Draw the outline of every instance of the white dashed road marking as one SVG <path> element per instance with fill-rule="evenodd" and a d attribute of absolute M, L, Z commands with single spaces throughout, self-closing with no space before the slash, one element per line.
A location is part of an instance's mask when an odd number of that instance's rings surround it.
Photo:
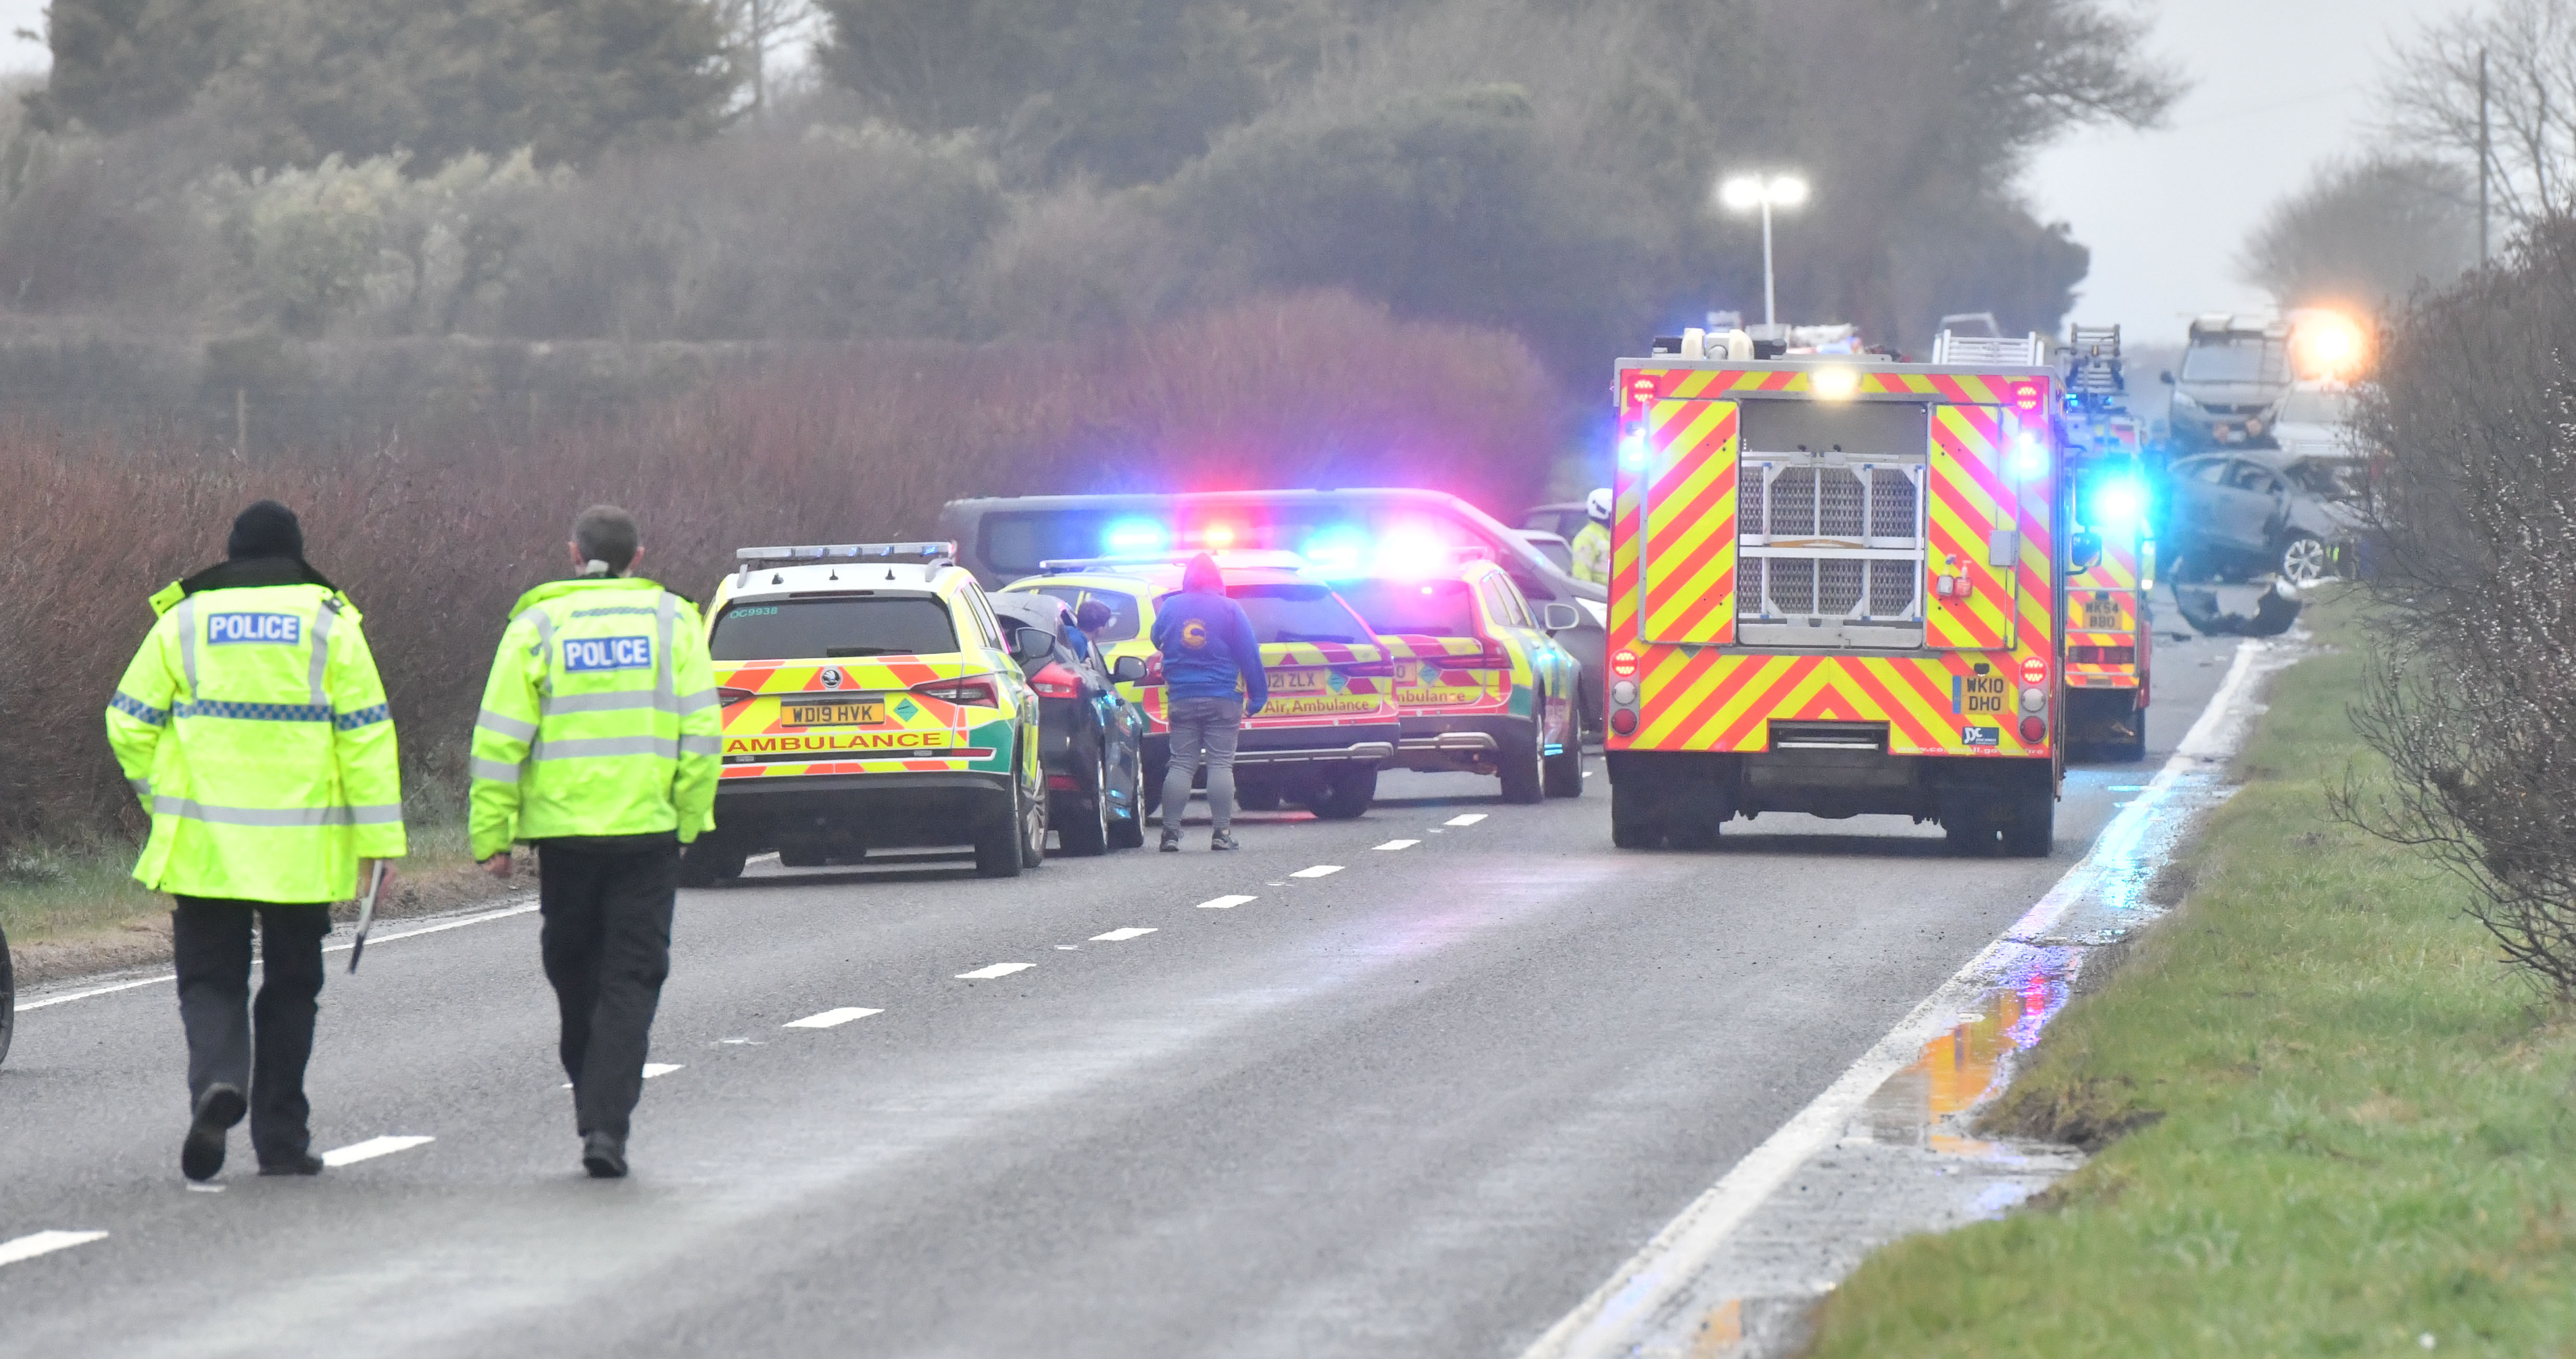
<path fill-rule="evenodd" d="M 829 1029 L 862 1018 L 882 1013 L 881 1009 L 853 1007 L 839 1007 L 785 1023 L 782 1028 Z"/>
<path fill-rule="evenodd" d="M 1460 814 L 1443 823 L 1448 826 L 1457 827 L 1472 826 L 1486 819 L 1488 815 L 1479 813 Z"/>
<path fill-rule="evenodd" d="M 1006 976 L 1031 968 L 1035 964 L 1025 963 L 998 963 L 956 975 L 957 979 L 992 979 Z"/>
<path fill-rule="evenodd" d="M 1226 895 L 1199 904 L 1199 909 L 1229 909 L 1257 900 L 1257 897 L 1249 895 Z"/>
<path fill-rule="evenodd" d="M 642 1079 L 653 1079 L 683 1069 L 683 1064 L 659 1063 L 646 1063 L 642 1069 Z"/>
<path fill-rule="evenodd" d="M 1341 865 L 1317 865 L 1299 870 L 1289 875 L 1291 878 L 1306 879 L 1321 878 L 1343 870 Z"/>
<path fill-rule="evenodd" d="M 418 1135 L 382 1136 L 321 1153 L 325 1166 L 336 1168 L 410 1149 L 434 1141 L 434 1137 Z"/>
<path fill-rule="evenodd" d="M 109 1234 L 104 1231 L 76 1231 L 46 1230 L 0 1243 L 0 1265 L 12 1264 L 56 1251 L 105 1238 Z"/>
<path fill-rule="evenodd" d="M 1092 942 L 1119 942 L 1133 939 L 1155 932 L 1154 928 L 1127 927 L 1090 937 Z"/>
<path fill-rule="evenodd" d="M 1414 839 L 1395 839 L 1379 845 L 1374 848 L 1379 851 L 1397 851 L 1418 845 L 1421 841 Z"/>

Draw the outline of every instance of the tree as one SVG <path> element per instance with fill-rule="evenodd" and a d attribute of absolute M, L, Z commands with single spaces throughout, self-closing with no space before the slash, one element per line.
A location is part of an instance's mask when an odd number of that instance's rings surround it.
<path fill-rule="evenodd" d="M 192 108 L 235 133 L 244 145 L 238 158 L 266 165 L 312 165 L 335 153 L 350 160 L 404 152 L 423 174 L 475 149 L 500 154 L 532 146 L 540 163 L 587 164 L 613 144 L 699 138 L 721 125 L 738 80 L 716 13 L 700 0 L 54 0 L 53 38 L 56 66 L 49 88 L 29 102 L 41 126 L 58 131 L 73 122 L 111 132 Z"/>
<path fill-rule="evenodd" d="M 2485 143 L 2493 212 L 2515 230 L 2525 228 L 2576 200 L 2576 52 L 2576 0 L 2499 0 L 2491 7 L 2427 26 L 2414 42 L 2406 44 L 2383 93 L 2386 126 L 2393 138 L 2414 154 L 2440 159 L 2476 174 Z M 2482 65 L 2486 94 L 2483 130 L 2480 95 Z"/>
<path fill-rule="evenodd" d="M 2247 242 L 2239 266 L 2246 279 L 2266 289 L 2284 307 L 2337 302 L 2375 310 L 2402 299 L 2420 282 L 2444 287 L 2476 263 L 2476 225 L 2470 176 L 2454 163 L 2420 157 L 2380 157 L 2322 168 L 2304 189 L 2275 205 Z"/>

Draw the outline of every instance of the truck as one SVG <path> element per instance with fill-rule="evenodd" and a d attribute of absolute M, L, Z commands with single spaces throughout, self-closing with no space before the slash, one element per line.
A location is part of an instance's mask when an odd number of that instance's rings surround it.
<path fill-rule="evenodd" d="M 2049 853 L 2064 761 L 2061 630 L 2067 575 L 2060 536 L 2068 517 L 2058 373 L 2044 338 L 1939 336 L 1928 365 L 1868 354 L 1757 358 L 1743 334 L 1684 336 L 1676 351 L 1617 362 L 1617 439 L 1605 748 L 1616 846 L 1711 848 L 1727 820 L 1774 810 L 1822 816 L 1899 815 L 1940 825 L 1953 851 L 2040 856 Z"/>
<path fill-rule="evenodd" d="M 2119 326 L 2071 328 L 2066 348 L 2063 415 L 2065 460 L 2073 487 L 2065 626 L 2066 738 L 2069 745 L 2130 763 L 2145 758 L 2153 634 L 2152 599 L 2157 565 L 2141 432 L 2127 405 Z"/>

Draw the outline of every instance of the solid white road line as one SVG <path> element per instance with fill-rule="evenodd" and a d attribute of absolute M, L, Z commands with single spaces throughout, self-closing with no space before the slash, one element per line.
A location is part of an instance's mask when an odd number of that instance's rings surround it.
<path fill-rule="evenodd" d="M 104 1231 L 78 1231 L 46 1230 L 0 1242 L 0 1267 L 71 1247 L 102 1239 L 110 1234 Z"/>
<path fill-rule="evenodd" d="M 2026 938 L 2042 935 L 2078 901 L 2102 872 L 2103 846 L 2131 846 L 2172 787 L 2199 761 L 2225 756 L 2219 737 L 2247 690 L 2260 641 L 2242 641 L 2234 665 L 2182 742 L 2142 795 L 2112 818 L 2086 855 L 2022 917 L 1913 1010 L 1846 1071 L 1660 1231 L 1639 1253 L 1524 1352 L 1523 1359 L 1569 1359 L 1632 1355 L 1665 1309 L 1687 1300 L 1687 1291 L 1737 1228 L 1813 1155 L 1837 1141 L 1866 1100 L 1890 1077 L 1920 1058 L 1922 1045 L 1946 1030 L 1992 987 L 1992 957 Z"/>
<path fill-rule="evenodd" d="M 1141 927 L 1125 927 L 1091 937 L 1092 942 L 1117 942 L 1129 940 L 1156 932 L 1155 928 Z"/>
<path fill-rule="evenodd" d="M 1443 825 L 1454 827 L 1472 826 L 1486 819 L 1488 814 L 1475 813 L 1468 813 L 1451 818 Z"/>
<path fill-rule="evenodd" d="M 956 979 L 992 979 L 1006 976 L 1031 968 L 1035 964 L 1025 963 L 998 963 L 956 975 Z"/>
<path fill-rule="evenodd" d="M 662 1063 L 646 1063 L 642 1069 L 642 1078 L 650 1080 L 683 1069 L 684 1064 Z"/>
<path fill-rule="evenodd" d="M 839 1007 L 785 1023 L 782 1028 L 829 1029 L 862 1018 L 882 1013 L 882 1009 L 851 1007 Z"/>
<path fill-rule="evenodd" d="M 1375 847 L 1377 851 L 1396 851 L 1406 849 L 1422 843 L 1417 839 L 1397 839 L 1386 842 Z"/>
<path fill-rule="evenodd" d="M 1341 865 L 1317 865 L 1294 872 L 1288 876 L 1292 878 L 1303 879 L 1312 879 L 1324 877 L 1343 870 Z"/>
<path fill-rule="evenodd" d="M 1259 898 L 1249 895 L 1226 895 L 1198 904 L 1199 909 L 1229 909 L 1251 902 Z"/>
<path fill-rule="evenodd" d="M 321 1159 L 326 1166 L 336 1168 L 417 1147 L 434 1141 L 434 1137 L 421 1135 L 378 1136 L 377 1137 L 322 1153 Z"/>

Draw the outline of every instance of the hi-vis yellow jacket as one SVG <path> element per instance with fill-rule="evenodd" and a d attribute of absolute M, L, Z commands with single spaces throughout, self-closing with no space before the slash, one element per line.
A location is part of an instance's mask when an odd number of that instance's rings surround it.
<path fill-rule="evenodd" d="M 522 595 L 496 655 L 473 736 L 470 839 L 477 860 L 501 853 L 515 841 L 675 832 L 683 844 L 710 828 L 719 768 L 719 706 L 699 613 L 689 602 L 644 579 L 599 578 L 553 582 Z"/>
<path fill-rule="evenodd" d="M 360 858 L 396 858 L 406 853 L 396 735 L 356 607 L 299 563 L 279 559 L 228 563 L 154 596 L 160 616 L 124 675 L 106 715 L 107 736 L 125 774 L 151 814 L 151 832 L 133 876 L 148 887 L 176 894 L 282 903 L 325 903 L 350 897 Z"/>

